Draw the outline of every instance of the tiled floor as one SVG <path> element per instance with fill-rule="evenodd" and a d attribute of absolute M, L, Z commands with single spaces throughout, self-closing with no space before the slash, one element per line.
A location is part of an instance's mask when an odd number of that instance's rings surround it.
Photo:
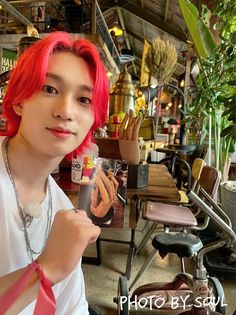
<path fill-rule="evenodd" d="M 118 280 L 121 274 L 124 272 L 125 268 L 128 250 L 128 245 L 106 242 L 102 242 L 102 262 L 101 266 L 98 266 L 83 264 L 83 267 L 87 292 L 87 296 L 90 304 L 91 304 L 104 315 L 113 315 L 117 314 L 116 305 L 113 301 L 113 297 L 117 295 Z M 180 270 L 179 259 L 174 255 L 170 255 L 163 259 L 162 259 L 157 255 L 151 265 L 145 273 L 143 277 L 139 280 L 136 286 L 153 282 L 166 282 L 171 281 Z M 236 307 L 236 290 L 235 275 L 229 277 L 225 276 L 221 279 L 225 291 L 227 307 L 226 315 L 232 315 Z M 125 228 L 123 229 L 107 229 L 102 231 L 102 237 L 125 240 L 129 240 L 130 230 Z M 149 253 L 151 252 L 152 248 L 149 243 L 143 252 L 133 260 L 131 279 L 132 280 Z M 142 236 L 141 230 L 144 222 L 140 221 L 136 234 L 137 243 Z M 136 312 L 133 308 L 130 314 L 149 314 L 153 313 L 148 309 L 145 311 L 138 309 Z M 86 255 L 94 255 L 94 246 L 92 246 L 87 250 Z M 187 272 L 192 272 L 192 264 L 187 263 Z M 164 314 L 163 312 L 158 311 L 158 314 Z"/>

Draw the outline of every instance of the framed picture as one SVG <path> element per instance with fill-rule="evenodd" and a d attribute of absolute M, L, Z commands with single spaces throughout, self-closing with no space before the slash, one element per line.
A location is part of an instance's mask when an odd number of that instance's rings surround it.
<path fill-rule="evenodd" d="M 124 221 L 124 214 L 126 203 L 127 175 L 128 177 L 128 165 L 126 161 L 102 158 L 96 158 L 90 161 L 88 157 L 84 156 L 82 175 L 79 188 L 78 205 L 78 209 L 82 209 L 86 211 L 88 216 L 93 222 L 95 224 L 104 227 L 115 227 L 119 228 L 123 227 Z"/>

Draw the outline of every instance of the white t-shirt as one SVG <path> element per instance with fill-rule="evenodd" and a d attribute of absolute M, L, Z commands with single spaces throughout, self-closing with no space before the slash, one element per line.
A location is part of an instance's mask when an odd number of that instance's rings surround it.
<path fill-rule="evenodd" d="M 14 189 L 7 172 L 2 155 L 2 142 L 4 138 L 0 136 L 0 276 L 4 275 L 26 266 L 31 262 L 27 253 L 23 228 L 16 202 Z M 88 305 L 85 296 L 84 280 L 80 262 L 75 270 L 65 279 L 52 287 L 56 298 L 56 315 L 88 315 Z M 47 215 L 41 217 L 33 220 L 28 230 L 29 238 L 31 243 L 31 247 L 36 251 L 41 249 L 44 243 L 45 230 L 47 221 Z M 53 214 L 52 221 L 57 210 L 74 208 L 68 198 L 56 183 L 52 177 L 49 177 L 52 196 L 52 202 Z M 23 310 L 19 315 L 32 315 L 35 304 L 35 300 Z M 41 204 L 46 215 L 48 209 L 48 193 Z"/>

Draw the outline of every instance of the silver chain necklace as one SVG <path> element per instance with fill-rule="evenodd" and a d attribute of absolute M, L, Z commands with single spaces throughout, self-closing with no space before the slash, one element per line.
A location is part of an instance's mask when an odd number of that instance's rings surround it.
<path fill-rule="evenodd" d="M 19 199 L 18 193 L 13 176 L 12 175 L 10 166 L 9 161 L 9 138 L 6 138 L 3 146 L 4 158 L 6 169 L 14 190 L 15 195 L 17 204 L 17 207 L 19 211 L 20 217 L 23 224 L 24 236 L 26 245 L 26 249 L 29 257 L 32 262 L 34 259 L 33 255 L 39 255 L 43 250 L 45 246 L 49 233 L 51 227 L 52 217 L 52 196 L 49 177 L 47 180 L 48 199 L 49 199 L 48 203 L 47 218 L 47 222 L 45 230 L 44 241 L 41 250 L 37 251 L 34 250 L 31 246 L 31 245 L 27 229 L 30 225 L 32 222 L 34 217 L 26 212 L 22 206 Z M 39 208 L 40 207 L 42 206 L 38 204 Z"/>

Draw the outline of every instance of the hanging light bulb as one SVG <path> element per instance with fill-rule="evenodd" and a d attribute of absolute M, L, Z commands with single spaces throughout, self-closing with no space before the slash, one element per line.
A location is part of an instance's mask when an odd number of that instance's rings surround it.
<path fill-rule="evenodd" d="M 184 79 L 182 79 L 180 83 L 180 87 L 184 87 L 185 83 Z"/>
<path fill-rule="evenodd" d="M 108 71 L 109 72 L 106 72 L 107 77 L 110 78 L 112 77 L 112 72 Z"/>
<path fill-rule="evenodd" d="M 115 22 L 112 27 L 112 28 L 109 29 L 109 32 L 113 32 L 112 31 L 114 32 L 116 37 L 121 36 L 123 33 L 123 31 L 118 24 L 118 23 L 117 21 L 115 25 Z"/>
<path fill-rule="evenodd" d="M 111 34 L 111 32 L 117 37 L 123 35 L 123 31 L 120 26 L 118 21 L 118 17 L 119 16 L 115 15 L 115 19 L 111 27 L 110 29 L 109 27 L 109 31 Z"/>

